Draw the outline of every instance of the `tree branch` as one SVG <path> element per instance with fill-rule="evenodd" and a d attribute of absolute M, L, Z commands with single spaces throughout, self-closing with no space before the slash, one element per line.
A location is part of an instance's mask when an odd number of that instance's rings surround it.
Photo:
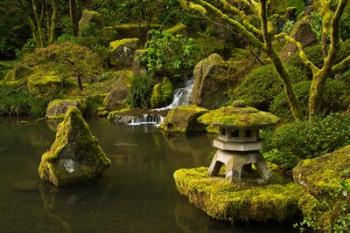
<path fill-rule="evenodd" d="M 348 57 L 344 59 L 344 60 L 337 64 L 332 67 L 332 74 L 338 74 L 342 72 L 346 69 L 349 68 L 350 70 L 350 56 L 348 56 Z"/>

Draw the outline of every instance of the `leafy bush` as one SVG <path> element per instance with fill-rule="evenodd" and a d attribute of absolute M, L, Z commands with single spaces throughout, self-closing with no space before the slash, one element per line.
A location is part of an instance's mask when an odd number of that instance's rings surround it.
<path fill-rule="evenodd" d="M 162 82 L 155 85 L 153 88 L 151 99 L 151 107 L 154 108 L 161 107 L 171 102 L 172 101 L 174 89 L 172 84 L 168 78 L 164 78 Z"/>
<path fill-rule="evenodd" d="M 311 13 L 311 28 L 315 35 L 318 40 L 321 40 L 322 32 L 322 15 L 318 12 L 315 11 Z"/>
<path fill-rule="evenodd" d="M 132 107 L 142 107 L 146 108 L 149 106 L 150 98 L 152 93 L 152 89 L 153 87 L 152 82 L 150 78 L 146 76 L 142 76 L 138 75 L 139 76 L 134 76 L 132 80 L 131 87 L 129 95 L 127 99 L 127 103 Z"/>
<path fill-rule="evenodd" d="M 342 39 L 345 40 L 350 39 L 350 4 L 347 4 L 347 7 L 346 7 L 341 19 L 340 24 L 340 30 Z"/>
<path fill-rule="evenodd" d="M 45 115 L 46 108 L 50 100 L 51 99 L 40 98 L 30 95 L 25 89 L 21 87 L 7 86 L 0 86 L 0 116 L 29 116 L 37 118 L 42 117 Z"/>
<path fill-rule="evenodd" d="M 271 64 L 262 66 L 254 70 L 245 76 L 241 84 L 236 88 L 234 90 L 232 94 L 232 100 L 239 99 L 244 100 L 247 104 L 258 108 L 263 110 L 267 110 L 274 97 L 283 91 L 283 84 L 275 70 L 274 66 Z M 306 79 L 306 73 L 305 69 L 300 69 L 293 66 L 287 66 L 291 78 L 294 83 Z"/>
<path fill-rule="evenodd" d="M 195 44 L 193 38 L 187 38 L 181 35 L 173 35 L 165 31 L 160 31 L 152 30 L 150 33 L 151 40 L 147 44 L 147 51 L 141 56 L 140 61 L 148 67 L 148 71 L 157 73 L 174 75 L 183 72 L 181 71 L 186 71 L 190 72 L 198 61 L 199 57 L 196 56 L 200 50 L 199 46 Z"/>
<path fill-rule="evenodd" d="M 261 135 L 265 141 L 264 151 L 267 159 L 268 160 L 286 168 L 290 168 L 294 167 L 299 159 L 312 158 L 316 157 L 322 154 L 334 151 L 336 149 L 344 146 L 350 144 L 350 117 L 337 114 L 327 115 L 325 118 L 317 118 L 312 121 L 299 121 L 287 124 L 277 128 L 272 132 L 266 132 Z"/>
<path fill-rule="evenodd" d="M 341 80 L 327 80 L 323 97 L 321 108 L 324 115 L 329 113 L 336 112 L 346 111 L 350 103 L 350 84 Z M 288 102 L 287 97 L 285 92 L 281 92 L 280 94 L 276 96 L 272 103 L 270 107 L 270 111 L 280 117 L 288 119 L 292 117 Z M 305 81 L 294 85 L 294 90 L 296 95 L 300 102 L 305 114 L 307 113 L 307 108 L 310 89 L 311 81 Z"/>

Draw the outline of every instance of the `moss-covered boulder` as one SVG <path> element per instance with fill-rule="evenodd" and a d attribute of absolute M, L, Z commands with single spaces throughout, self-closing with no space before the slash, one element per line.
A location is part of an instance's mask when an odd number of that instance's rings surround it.
<path fill-rule="evenodd" d="M 79 22 L 79 32 L 80 34 L 84 34 L 85 31 L 95 29 L 101 28 L 103 27 L 103 23 L 102 16 L 99 12 L 91 10 L 84 9 L 82 12 L 82 14 L 81 18 Z"/>
<path fill-rule="evenodd" d="M 60 76 L 57 75 L 53 73 L 54 74 L 46 74 L 39 72 L 28 77 L 27 84 L 28 91 L 33 95 L 44 96 L 53 96 L 59 93 L 63 88 L 63 82 Z"/>
<path fill-rule="evenodd" d="M 142 24 L 136 23 L 128 23 L 124 24 L 120 24 L 109 27 L 109 31 L 113 31 L 116 36 L 115 39 L 132 38 L 139 38 L 142 44 L 146 42 L 147 41 L 147 37 L 148 31 L 153 29 L 158 30 L 160 29 L 162 25 L 156 24 L 150 24 L 140 23 Z"/>
<path fill-rule="evenodd" d="M 137 38 L 125 38 L 120 40 L 116 40 L 110 43 L 109 47 L 111 55 L 110 56 L 110 63 L 112 66 L 121 67 L 130 67 L 133 65 L 134 55 L 138 47 L 139 39 Z"/>
<path fill-rule="evenodd" d="M 240 184 L 232 183 L 221 177 L 209 177 L 207 167 L 200 167 L 202 168 L 184 169 L 177 170 L 174 174 L 175 183 L 178 191 L 183 195 L 189 198 L 189 201 L 213 218 L 233 222 L 240 221 L 259 221 L 263 222 L 268 220 L 285 221 L 293 220 L 299 215 L 298 202 L 302 194 L 302 188 L 296 184 L 284 179 L 277 174 L 273 175 L 273 179 L 272 183 L 267 185 L 245 184 Z"/>
<path fill-rule="evenodd" d="M 62 123 L 58 126 L 55 141 L 49 150 L 43 154 L 38 170 L 41 179 L 52 183 L 56 186 L 63 186 L 100 177 L 105 170 L 110 166 L 110 161 L 104 153 L 102 149 L 99 145 L 97 139 L 93 136 L 89 127 L 83 118 L 81 113 L 78 108 L 70 107 L 66 114 Z"/>
<path fill-rule="evenodd" d="M 302 43 L 304 47 L 307 47 L 317 42 L 317 38 L 311 27 L 311 25 L 309 17 L 305 17 L 296 22 L 291 32 L 291 36 L 298 41 Z M 281 56 L 283 60 L 286 60 L 295 54 L 298 50 L 296 46 L 292 43 L 288 43 L 282 48 L 281 52 Z"/>
<path fill-rule="evenodd" d="M 229 98 L 227 93 L 230 88 L 235 87 L 238 83 L 240 79 L 244 74 L 250 70 L 253 63 L 244 59 L 240 59 L 239 61 L 224 61 L 220 55 L 214 53 L 207 58 L 202 60 L 195 66 L 194 73 L 194 84 L 191 97 L 191 104 L 197 105 L 203 107 L 210 109 L 214 109 L 227 102 Z"/>
<path fill-rule="evenodd" d="M 103 102 L 104 106 L 110 111 L 117 110 L 124 108 L 126 103 L 127 98 L 130 92 L 131 85 L 134 74 L 131 70 L 126 70 L 118 72 L 118 76 L 113 86 L 105 98 Z"/>
<path fill-rule="evenodd" d="M 167 115 L 166 117 L 160 126 L 160 128 L 170 133 L 187 133 L 192 132 L 205 131 L 205 126 L 197 122 L 197 118 L 207 112 L 207 109 L 196 106 L 190 105 L 192 106 L 180 106 L 170 110 Z"/>
<path fill-rule="evenodd" d="M 52 101 L 51 101 L 48 106 L 46 112 L 46 118 L 51 119 L 56 119 L 63 118 L 65 114 L 68 110 L 70 107 L 74 107 L 79 108 L 81 112 L 85 112 L 84 111 L 86 108 L 85 102 L 83 100 L 79 99 L 56 99 Z"/>
<path fill-rule="evenodd" d="M 293 176 L 296 182 L 300 184 L 304 189 L 304 193 L 303 198 L 299 201 L 299 206 L 303 213 L 305 221 L 315 232 L 325 232 L 329 233 L 334 232 L 338 232 L 337 229 L 343 229 L 339 232 L 350 232 L 350 200 L 349 196 L 350 190 L 350 146 L 347 146 L 332 153 L 324 155 L 314 159 L 302 160 L 293 170 Z"/>
<path fill-rule="evenodd" d="M 162 107 L 168 104 L 172 101 L 174 89 L 172 84 L 168 78 L 164 78 L 162 82 L 157 84 L 153 87 L 153 89 L 151 97 L 151 107 L 153 108 L 157 108 Z"/>

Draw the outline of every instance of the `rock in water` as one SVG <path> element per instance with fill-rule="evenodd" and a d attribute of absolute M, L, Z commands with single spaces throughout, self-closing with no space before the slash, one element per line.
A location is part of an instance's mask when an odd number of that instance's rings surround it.
<path fill-rule="evenodd" d="M 83 118 L 81 113 L 77 107 L 70 107 L 67 112 L 63 121 L 57 128 L 56 138 L 49 151 L 43 154 L 38 170 L 41 179 L 51 182 L 57 187 L 71 184 L 100 177 L 105 170 L 109 167 L 111 163 L 99 145 L 97 139 L 93 136 L 89 127 Z"/>

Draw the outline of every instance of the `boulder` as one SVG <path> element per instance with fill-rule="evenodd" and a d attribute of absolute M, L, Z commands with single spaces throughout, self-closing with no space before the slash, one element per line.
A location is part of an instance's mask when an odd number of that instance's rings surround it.
<path fill-rule="evenodd" d="M 83 113 L 86 107 L 84 101 L 83 101 L 79 99 L 56 99 L 52 101 L 51 101 L 48 106 L 46 112 L 46 118 L 51 119 L 58 119 L 63 118 L 65 114 L 71 106 L 72 107 L 76 107 L 80 109 Z"/>
<path fill-rule="evenodd" d="M 139 39 L 137 38 L 125 38 L 120 40 L 116 40 L 110 43 L 109 47 L 111 55 L 110 56 L 110 63 L 112 66 L 119 67 L 132 67 L 134 58 L 135 51 L 136 51 L 138 47 Z"/>
<path fill-rule="evenodd" d="M 133 72 L 129 70 L 127 70 L 119 72 L 118 77 L 113 86 L 105 98 L 103 102 L 103 104 L 106 108 L 106 110 L 112 111 L 121 109 L 125 107 L 125 103 L 130 91 L 133 74 Z"/>
<path fill-rule="evenodd" d="M 196 105 L 210 109 L 214 109 L 227 102 L 229 98 L 227 94 L 228 90 L 236 86 L 240 79 L 251 68 L 252 63 L 243 59 L 239 61 L 225 62 L 221 56 L 214 53 L 207 58 L 201 61 L 195 66 L 194 73 L 194 84 L 193 88 L 190 103 Z"/>
<path fill-rule="evenodd" d="M 156 84 L 153 88 L 152 94 L 151 97 L 151 107 L 153 108 L 157 108 L 162 107 L 168 104 L 172 101 L 174 89 L 172 84 L 168 78 L 164 78 L 161 83 Z"/>
<path fill-rule="evenodd" d="M 60 123 L 57 129 L 56 138 L 50 149 L 43 154 L 38 170 L 41 179 L 52 183 L 58 187 L 93 179 L 100 177 L 105 170 L 109 167 L 111 162 L 104 153 L 102 149 L 99 145 L 97 139 L 93 136 L 89 127 L 83 118 L 81 113 L 77 107 L 70 107 L 68 110 L 62 123 Z"/>
<path fill-rule="evenodd" d="M 82 15 L 80 20 L 79 23 L 79 33 L 82 34 L 86 31 L 92 29 L 93 27 L 97 29 L 103 27 L 102 15 L 98 12 L 97 11 L 89 10 L 86 9 L 82 11 Z"/>
<path fill-rule="evenodd" d="M 309 18 L 305 17 L 296 22 L 291 32 L 291 36 L 298 41 L 302 43 L 304 48 L 309 46 L 312 45 L 317 42 L 317 38 L 315 34 L 312 30 Z M 286 60 L 293 56 L 298 50 L 298 48 L 292 43 L 287 43 L 282 49 L 280 53 L 282 60 Z"/>
<path fill-rule="evenodd" d="M 302 188 L 298 185 L 289 181 L 277 172 L 273 172 L 271 183 L 266 185 L 258 185 L 255 183 L 245 183 L 244 185 L 230 182 L 222 177 L 208 177 L 208 168 L 204 167 L 199 168 L 183 169 L 178 170 L 174 173 L 174 177 L 177 190 L 183 195 L 188 198 L 190 203 L 203 210 L 206 214 L 215 219 L 226 221 L 233 223 L 239 221 L 254 221 L 265 222 L 269 220 L 282 222 L 296 219 L 299 215 L 298 202 L 302 194 Z"/>
<path fill-rule="evenodd" d="M 197 122 L 197 118 L 204 114 L 207 110 L 207 109 L 195 106 L 179 106 L 169 111 L 166 117 L 160 126 L 160 128 L 167 132 L 172 133 L 187 133 L 192 132 L 205 131 L 205 127 L 201 124 Z"/>
<path fill-rule="evenodd" d="M 299 207 L 302 211 L 305 218 L 310 220 L 310 227 L 317 232 L 334 232 L 336 226 L 342 226 L 345 232 L 350 231 L 350 222 L 347 220 L 350 212 L 350 200 L 349 196 L 350 190 L 350 146 L 347 146 L 329 154 L 323 155 L 317 158 L 304 160 L 299 163 L 293 170 L 293 174 L 294 180 L 304 188 L 304 194 L 299 203 Z M 348 221 L 343 224 L 342 223 L 343 220 Z"/>
<path fill-rule="evenodd" d="M 40 73 L 35 73 L 28 77 L 27 84 L 28 91 L 33 95 L 42 96 L 52 96 L 58 94 L 63 88 L 63 82 L 60 76 L 59 76 L 55 74 L 45 74 L 38 72 Z"/>

